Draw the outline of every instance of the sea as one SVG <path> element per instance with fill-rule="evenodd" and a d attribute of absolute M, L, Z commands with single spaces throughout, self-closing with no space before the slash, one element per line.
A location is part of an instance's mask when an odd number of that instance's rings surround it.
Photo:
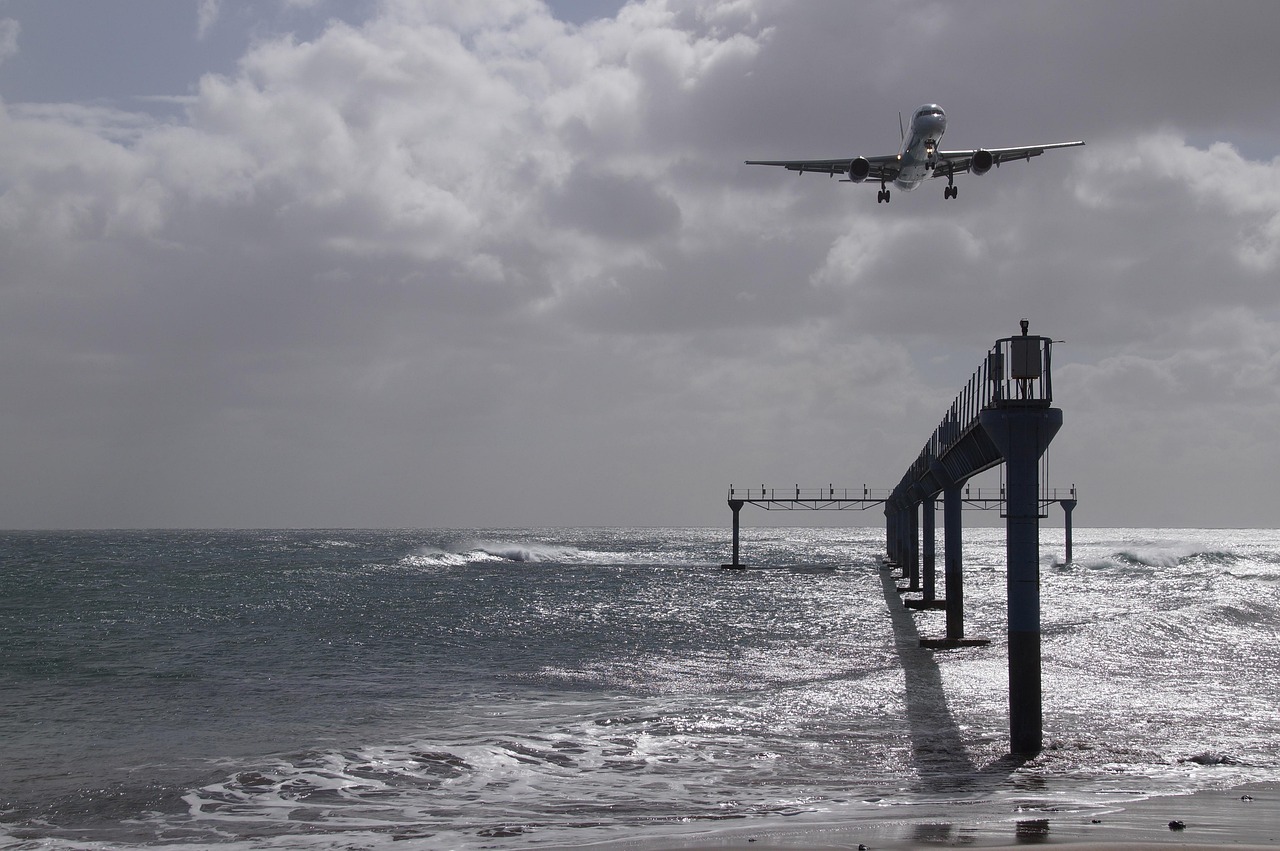
<path fill-rule="evenodd" d="M 987 646 L 924 651 L 918 640 L 945 635 L 943 612 L 906 610 L 899 602 L 900 571 L 884 566 L 884 528 L 745 528 L 741 548 L 746 570 L 727 570 L 730 536 L 721 528 L 575 528 L 455 530 L 76 531 L 0 533 L 0 849 L 491 849 L 746 841 L 774 830 L 1015 820 L 1047 813 L 1083 818 L 1125 801 L 1280 780 L 1280 530 L 1075 529 L 1072 561 L 1065 562 L 1062 528 L 1042 528 L 1040 557 L 1045 750 L 1029 761 L 1009 755 L 1004 529 L 965 529 L 965 635 L 991 639 Z"/>

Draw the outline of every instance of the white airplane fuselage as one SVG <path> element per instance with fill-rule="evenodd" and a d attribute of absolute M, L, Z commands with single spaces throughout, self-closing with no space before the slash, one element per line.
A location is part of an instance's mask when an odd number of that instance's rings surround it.
<path fill-rule="evenodd" d="M 918 187 L 926 178 L 930 177 L 936 161 L 936 154 L 946 127 L 946 114 L 937 104 L 928 104 L 917 109 L 912 118 L 910 128 L 904 138 L 898 155 L 899 171 L 892 183 L 903 191 L 910 191 Z"/>

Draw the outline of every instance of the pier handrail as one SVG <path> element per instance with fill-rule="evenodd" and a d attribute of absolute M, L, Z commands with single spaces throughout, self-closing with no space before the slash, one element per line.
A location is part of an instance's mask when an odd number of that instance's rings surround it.
<path fill-rule="evenodd" d="M 991 408 L 1033 407 L 1048 408 L 1052 403 L 1051 360 L 1052 339 L 1048 337 L 1029 335 L 1024 321 L 1021 335 L 998 339 L 965 387 L 958 395 L 918 456 L 905 473 L 899 487 L 905 488 L 926 474 L 935 460 L 939 459 L 978 425 L 981 412 Z"/>
<path fill-rule="evenodd" d="M 728 500 L 741 500 L 745 502 L 786 500 L 805 501 L 834 500 L 850 501 L 854 500 L 877 501 L 883 502 L 891 496 L 891 490 L 884 488 L 869 488 L 865 485 L 853 488 L 837 488 L 832 485 L 816 488 L 803 488 L 797 485 L 777 487 L 769 487 L 763 484 L 757 488 L 737 488 L 731 484 L 728 493 Z"/>

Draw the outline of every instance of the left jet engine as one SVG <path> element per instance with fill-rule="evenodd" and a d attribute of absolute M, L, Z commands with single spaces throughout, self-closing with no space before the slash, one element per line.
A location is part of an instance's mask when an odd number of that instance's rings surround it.
<path fill-rule="evenodd" d="M 981 175 L 987 173 L 991 168 L 994 162 L 994 157 L 992 153 L 983 149 L 979 149 L 973 155 L 971 159 L 970 168 L 971 172 L 976 175 Z"/>
<path fill-rule="evenodd" d="M 869 161 L 863 157 L 857 157 L 850 162 L 848 169 L 849 178 L 851 182 L 860 183 L 864 181 L 869 175 L 871 168 Z"/>

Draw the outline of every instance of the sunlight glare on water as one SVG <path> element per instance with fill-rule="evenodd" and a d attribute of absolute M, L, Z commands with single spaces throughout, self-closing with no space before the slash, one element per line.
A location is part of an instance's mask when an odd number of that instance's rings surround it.
<path fill-rule="evenodd" d="M 902 610 L 893 575 L 882 569 L 883 529 L 747 529 L 742 558 L 756 569 L 724 572 L 728 536 L 719 529 L 587 529 L 360 532 L 8 533 L 3 541 L 11 588 L 4 610 L 5 763 L 0 838 L 58 848 L 86 842 L 129 848 L 166 841 L 242 847 L 364 848 L 405 839 L 440 848 L 617 841 L 635 832 L 709 830 L 736 823 L 851 822 L 962 804 L 968 812 L 1008 813 L 1012 807 L 1085 809 L 1120 798 L 1280 778 L 1274 652 L 1280 629 L 1280 533 L 1203 530 L 1077 530 L 1073 563 L 1061 564 L 1060 530 L 1044 530 L 1041 565 L 1046 751 L 1023 766 L 1009 761 L 1003 530 L 968 529 L 965 542 L 966 635 L 992 639 L 989 646 L 937 652 L 919 649 L 919 638 L 945 634 L 943 612 Z"/>

